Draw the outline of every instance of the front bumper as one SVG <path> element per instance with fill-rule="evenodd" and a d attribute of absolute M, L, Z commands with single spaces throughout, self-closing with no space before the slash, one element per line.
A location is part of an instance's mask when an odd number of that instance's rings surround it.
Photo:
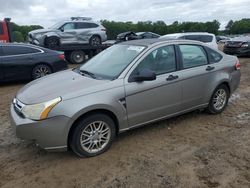
<path fill-rule="evenodd" d="M 65 116 L 58 116 L 44 120 L 40 121 L 35 121 L 25 118 L 21 117 L 16 111 L 13 104 L 11 104 L 10 113 L 11 123 L 15 128 L 17 137 L 26 140 L 33 140 L 42 148 L 48 150 L 59 151 L 63 151 L 67 150 L 67 144 L 68 132 L 67 125 L 69 121 L 69 118 Z"/>

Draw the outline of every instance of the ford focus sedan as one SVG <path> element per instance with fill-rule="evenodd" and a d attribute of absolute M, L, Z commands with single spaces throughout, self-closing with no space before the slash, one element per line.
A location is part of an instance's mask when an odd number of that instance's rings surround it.
<path fill-rule="evenodd" d="M 204 109 L 213 114 L 221 113 L 227 105 L 231 93 L 238 87 L 240 80 L 240 65 L 237 57 L 231 56 L 211 48 L 205 44 L 199 42 L 184 40 L 177 40 L 167 41 L 156 39 L 142 40 L 130 41 L 115 45 L 102 52 L 78 68 L 57 73 L 34 81 L 25 86 L 18 92 L 11 105 L 11 115 L 12 123 L 16 129 L 17 136 L 23 139 L 33 140 L 41 147 L 49 151 L 70 149 L 76 154 L 81 157 L 85 156 L 89 157 L 98 155 L 106 151 L 111 145 L 116 136 L 120 133 L 143 125 L 189 112 L 198 109 Z"/>

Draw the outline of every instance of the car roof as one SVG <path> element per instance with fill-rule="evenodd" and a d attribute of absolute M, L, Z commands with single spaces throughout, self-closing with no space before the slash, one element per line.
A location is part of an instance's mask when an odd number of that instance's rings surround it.
<path fill-rule="evenodd" d="M 13 46 L 11 45 L 18 46 L 23 46 L 37 48 L 42 48 L 42 47 L 35 45 L 24 43 L 20 43 L 14 42 L 12 43 L 0 43 L 0 46 Z"/>
<path fill-rule="evenodd" d="M 206 32 L 187 32 L 183 33 L 175 33 L 163 35 L 162 37 L 169 36 L 177 36 L 175 37 L 190 35 L 207 35 L 214 36 L 214 34 Z"/>
<path fill-rule="evenodd" d="M 204 45 L 204 43 L 197 41 L 189 40 L 169 39 L 159 38 L 156 38 L 152 39 L 148 39 L 132 40 L 120 43 L 118 44 L 126 45 L 143 46 L 144 46 L 148 47 L 152 45 L 156 45 L 164 43 L 168 44 L 169 43 L 178 43 L 182 42 L 187 43 L 187 42 L 193 44 L 199 44 Z"/>

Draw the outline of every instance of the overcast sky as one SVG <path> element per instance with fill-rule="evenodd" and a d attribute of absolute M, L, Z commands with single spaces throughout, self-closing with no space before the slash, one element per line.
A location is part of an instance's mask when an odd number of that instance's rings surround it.
<path fill-rule="evenodd" d="M 0 20 L 6 17 L 11 17 L 13 22 L 15 22 L 21 25 L 30 25 L 32 24 L 41 25 L 45 27 L 52 25 L 59 20 L 74 16 L 85 16 L 92 17 L 96 20 L 107 19 L 107 20 L 124 21 L 134 21 L 132 22 L 152 20 L 153 21 L 162 20 L 169 24 L 175 21 L 183 22 L 184 21 L 211 21 L 215 19 L 219 20 L 222 24 L 222 29 L 230 19 L 237 20 L 243 18 L 250 18 L 250 0 L 169 0 L 0 0 Z"/>

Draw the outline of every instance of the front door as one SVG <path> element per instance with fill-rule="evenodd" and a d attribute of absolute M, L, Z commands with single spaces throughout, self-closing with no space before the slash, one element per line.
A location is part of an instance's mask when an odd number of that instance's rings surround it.
<path fill-rule="evenodd" d="M 125 86 L 126 98 L 128 121 L 130 127 L 135 126 L 146 123 L 163 118 L 169 115 L 176 113 L 180 109 L 181 99 L 181 83 L 177 81 L 179 77 L 178 74 L 176 60 L 175 47 L 171 45 L 160 47 L 150 52 L 146 56 L 137 66 L 133 71 L 130 76 L 139 72 L 144 69 L 148 69 L 154 71 L 157 76 L 156 80 L 151 81 L 137 82 L 132 82 L 126 81 Z"/>

